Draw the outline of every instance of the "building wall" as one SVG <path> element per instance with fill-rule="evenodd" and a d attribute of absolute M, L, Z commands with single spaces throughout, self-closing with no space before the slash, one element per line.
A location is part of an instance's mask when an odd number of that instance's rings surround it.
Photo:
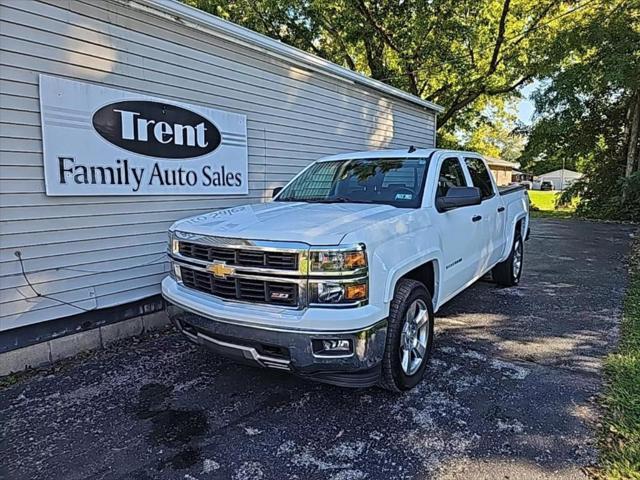
<path fill-rule="evenodd" d="M 156 294 L 167 269 L 165 254 L 167 228 L 174 220 L 203 212 L 267 199 L 273 187 L 282 185 L 309 162 L 327 154 L 365 149 L 434 146 L 434 113 L 413 103 L 383 95 L 379 91 L 333 76 L 315 73 L 278 58 L 228 41 L 175 20 L 134 9 L 116 0 L 33 1 L 0 0 L 0 277 L 0 331 L 129 302 Z M 44 188 L 38 86 L 40 72 L 245 114 L 248 120 L 249 168 L 249 196 L 46 197 Z M 25 272 L 34 289 L 28 286 L 15 253 L 19 251 Z"/>
<path fill-rule="evenodd" d="M 563 175 L 561 170 L 558 170 L 544 174 L 538 177 L 540 182 L 544 181 L 548 181 L 552 182 L 554 186 L 553 190 L 562 190 L 567 188 L 584 176 L 580 173 L 568 170 L 565 170 L 564 175 Z"/>
<path fill-rule="evenodd" d="M 495 166 L 489 166 L 496 180 L 497 185 L 501 186 L 510 184 L 512 180 L 512 169 L 507 167 Z"/>

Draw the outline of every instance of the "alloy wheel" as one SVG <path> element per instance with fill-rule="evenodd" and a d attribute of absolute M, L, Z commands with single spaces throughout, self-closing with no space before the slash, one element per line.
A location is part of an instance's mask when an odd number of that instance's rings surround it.
<path fill-rule="evenodd" d="M 513 278 L 516 279 L 519 277 L 522 268 L 523 252 L 522 243 L 520 239 L 518 238 L 514 247 L 513 268 Z"/>
<path fill-rule="evenodd" d="M 399 351 L 401 367 L 405 374 L 410 376 L 416 373 L 422 364 L 426 355 L 429 332 L 429 313 L 426 305 L 424 301 L 420 299 L 416 299 L 411 304 L 407 310 L 405 315 L 405 319 L 400 339 L 400 347 Z"/>

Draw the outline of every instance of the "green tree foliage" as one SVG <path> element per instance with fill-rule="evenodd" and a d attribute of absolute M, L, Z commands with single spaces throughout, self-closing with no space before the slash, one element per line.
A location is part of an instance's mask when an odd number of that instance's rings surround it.
<path fill-rule="evenodd" d="M 502 116 L 504 103 L 517 98 L 520 87 L 548 70 L 560 57 L 554 57 L 558 52 L 550 48 L 560 33 L 569 28 L 573 19 L 591 8 L 590 1 L 528 0 L 182 0 L 189 4 L 400 88 L 445 107 L 445 112 L 439 116 L 438 126 L 441 144 L 461 144 L 460 139 L 480 128 L 502 137 L 509 116 Z M 505 143 L 518 144 L 516 136 Z M 486 115 L 487 110 L 494 110 L 494 117 Z"/>
<path fill-rule="evenodd" d="M 518 130 L 517 117 L 515 110 L 511 107 L 510 102 L 504 105 L 496 99 L 491 107 L 477 113 L 474 119 L 470 119 L 465 130 L 459 129 L 451 133 L 447 131 L 439 132 L 438 147 L 468 150 L 480 152 L 488 157 L 497 158 L 513 162 L 518 161 L 526 142 L 526 137 Z"/>
<path fill-rule="evenodd" d="M 606 1 L 573 24 L 572 29 L 557 36 L 551 48 L 561 52 L 563 57 L 535 96 L 538 118 L 532 129 L 522 159 L 523 166 L 535 173 L 542 173 L 562 167 L 563 160 L 568 168 L 585 172 L 585 180 L 575 185 L 565 196 L 565 200 L 575 193 L 583 198 L 577 213 L 594 217 L 640 220 L 640 201 L 639 144 L 638 125 L 640 121 L 640 2 L 636 0 Z"/>

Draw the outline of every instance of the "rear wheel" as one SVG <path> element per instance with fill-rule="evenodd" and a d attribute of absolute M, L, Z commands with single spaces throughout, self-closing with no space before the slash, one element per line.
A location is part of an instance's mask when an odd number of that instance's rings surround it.
<path fill-rule="evenodd" d="M 522 236 L 518 228 L 518 230 L 515 235 L 514 242 L 509 257 L 504 261 L 496 265 L 492 270 L 493 279 L 500 285 L 508 287 L 515 286 L 519 284 L 520 279 L 522 272 L 524 252 L 524 248 Z"/>
<path fill-rule="evenodd" d="M 391 304 L 388 325 L 386 344 L 382 367 L 380 386 L 386 389 L 398 392 L 411 389 L 422 380 L 432 348 L 434 316 L 431 297 L 424 285 L 420 282 L 408 279 L 402 279 L 398 283 L 394 297 Z"/>

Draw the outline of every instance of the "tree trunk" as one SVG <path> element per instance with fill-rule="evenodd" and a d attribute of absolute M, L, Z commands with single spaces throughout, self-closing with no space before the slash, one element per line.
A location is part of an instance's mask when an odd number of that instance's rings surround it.
<path fill-rule="evenodd" d="M 384 44 L 378 40 L 375 36 L 370 36 L 364 40 L 365 51 L 369 68 L 371 73 L 371 77 L 378 80 L 384 80 L 387 76 L 387 71 L 384 62 Z"/>
<path fill-rule="evenodd" d="M 630 177 L 640 166 L 638 166 L 640 153 L 639 147 L 640 125 L 640 91 L 636 91 L 632 98 L 629 108 L 628 140 L 627 144 L 625 178 Z"/>

